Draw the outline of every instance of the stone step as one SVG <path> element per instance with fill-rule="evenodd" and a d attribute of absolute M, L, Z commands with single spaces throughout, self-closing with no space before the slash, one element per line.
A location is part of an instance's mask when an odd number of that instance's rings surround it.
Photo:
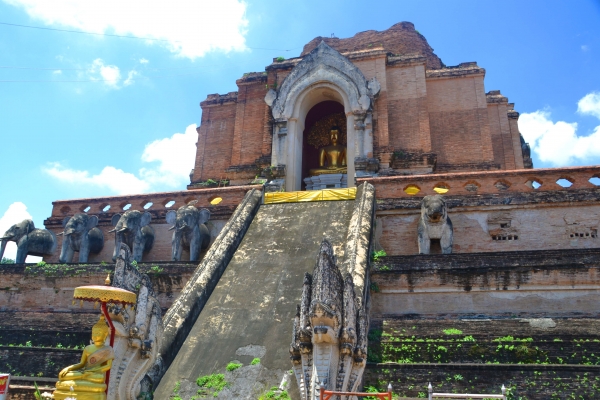
<path fill-rule="evenodd" d="M 435 392 L 483 394 L 500 394 L 501 385 L 507 386 L 513 399 L 543 400 L 565 398 L 566 394 L 575 398 L 591 399 L 600 397 L 600 366 L 566 365 L 535 365 L 454 363 L 442 364 L 402 364 L 392 363 L 378 364 L 368 363 L 365 375 L 365 387 L 373 386 L 381 391 L 391 382 L 395 392 L 401 396 L 410 396 L 422 398 L 427 394 L 427 386 L 430 381 Z"/>
<path fill-rule="evenodd" d="M 55 387 L 56 378 L 48 378 L 13 376 L 12 375 L 9 390 L 9 396 L 6 400 L 29 400 L 34 399 L 35 385 L 36 383 L 40 393 L 51 393 L 54 391 Z"/>
<path fill-rule="evenodd" d="M 377 329 L 392 335 L 409 337 L 413 336 L 436 338 L 455 336 L 449 335 L 443 331 L 453 329 L 461 331 L 460 335 L 473 336 L 478 340 L 486 337 L 490 340 L 509 335 L 522 338 L 532 337 L 549 340 L 556 338 L 573 339 L 596 337 L 600 331 L 600 318 L 538 318 L 531 316 L 512 318 L 502 318 L 483 316 L 476 318 L 464 316 L 438 316 L 438 318 L 391 317 L 380 319 L 373 319 L 371 323 L 372 330 Z"/>
<path fill-rule="evenodd" d="M 12 347 L 0 346 L 0 371 L 9 371 L 12 375 L 17 376 L 56 378 L 61 370 L 67 366 L 79 363 L 83 349 L 67 349 L 53 348 L 31 347 Z"/>
<path fill-rule="evenodd" d="M 496 363 L 517 364 L 521 363 L 532 364 L 573 364 L 596 365 L 600 364 L 600 339 L 597 334 L 600 324 L 598 319 L 587 318 L 543 319 L 482 319 L 476 320 L 454 319 L 423 319 L 392 318 L 383 320 L 373 321 L 369 335 L 369 362 L 426 363 L 476 363 L 483 364 Z"/>
<path fill-rule="evenodd" d="M 392 338 L 369 344 L 369 360 L 375 362 L 410 362 L 415 363 L 430 362 L 505 363 L 529 363 L 576 364 L 600 365 L 600 340 L 596 337 L 575 342 L 549 342 L 529 339 L 496 342 L 452 340 L 419 338 L 415 339 Z"/>

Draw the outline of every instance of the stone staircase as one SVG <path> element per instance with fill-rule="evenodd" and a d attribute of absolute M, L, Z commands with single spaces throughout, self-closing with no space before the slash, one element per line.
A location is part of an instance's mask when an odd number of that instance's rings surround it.
<path fill-rule="evenodd" d="M 385 318 L 372 323 L 369 338 L 369 361 L 365 378 L 365 387 L 371 386 L 383 390 L 391 381 L 395 392 L 402 396 L 422 397 L 427 391 L 427 386 L 430 381 L 437 392 L 463 393 L 499 393 L 503 383 L 509 390 L 511 399 L 546 399 L 581 398 L 588 399 L 600 397 L 600 319 L 588 318 L 489 318 L 453 319 Z"/>
<path fill-rule="evenodd" d="M 287 374 L 291 367 L 288 350 L 292 337 L 292 322 L 301 297 L 304 274 L 313 270 L 322 238 L 326 238 L 333 244 L 339 265 L 343 262 L 349 223 L 356 201 L 326 201 L 322 202 L 292 203 L 261 205 L 249 228 L 183 344 L 155 392 L 155 398 L 166 399 L 178 396 L 185 400 L 198 393 L 197 379 L 214 374 L 225 374 L 229 385 L 214 397 L 230 399 L 257 399 L 286 379 L 292 396 L 297 390 L 295 379 Z M 243 364 L 234 373 L 226 368 L 231 363 Z M 260 358 L 260 364 L 250 365 L 254 358 Z"/>

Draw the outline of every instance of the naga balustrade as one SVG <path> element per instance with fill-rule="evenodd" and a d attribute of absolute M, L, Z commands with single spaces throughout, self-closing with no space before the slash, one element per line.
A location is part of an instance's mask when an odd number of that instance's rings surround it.
<path fill-rule="evenodd" d="M 377 198 L 381 199 L 390 198 L 405 198 L 439 194 L 456 195 L 472 195 L 535 192 L 556 191 L 565 191 L 600 188 L 600 166 L 580 167 L 485 171 L 419 175 L 361 178 L 357 179 L 357 186 L 366 181 L 375 186 Z"/>
<path fill-rule="evenodd" d="M 379 399 L 383 399 L 392 400 L 392 388 L 391 383 L 388 386 L 388 391 L 383 393 L 377 393 L 355 392 L 350 392 L 330 391 L 325 389 L 324 385 L 320 385 L 320 395 L 319 400 L 330 400 L 332 396 L 345 396 L 368 397 L 375 397 Z"/>

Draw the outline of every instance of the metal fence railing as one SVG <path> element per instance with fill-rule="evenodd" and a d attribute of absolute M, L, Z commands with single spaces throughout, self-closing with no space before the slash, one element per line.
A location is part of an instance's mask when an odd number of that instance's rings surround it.
<path fill-rule="evenodd" d="M 324 385 L 320 385 L 320 393 L 319 400 L 330 400 L 332 396 L 345 396 L 368 397 L 375 397 L 379 399 L 392 400 L 392 384 L 388 384 L 388 391 L 383 393 L 377 393 L 355 392 L 346 392 L 330 391 L 325 389 Z"/>
<path fill-rule="evenodd" d="M 430 382 L 428 388 L 428 399 L 432 400 L 436 398 L 462 399 L 499 399 L 506 400 L 506 389 L 503 384 L 501 390 L 502 394 L 467 394 L 445 393 L 437 393 L 433 392 L 433 388 Z"/>

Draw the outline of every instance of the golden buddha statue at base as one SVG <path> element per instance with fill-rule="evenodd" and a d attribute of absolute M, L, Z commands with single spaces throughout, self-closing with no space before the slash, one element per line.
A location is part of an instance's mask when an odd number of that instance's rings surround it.
<path fill-rule="evenodd" d="M 339 128 L 334 126 L 330 131 L 330 145 L 319 149 L 319 168 L 309 169 L 309 176 L 316 176 L 324 174 L 347 174 L 346 155 L 346 148 L 342 145 L 338 145 Z"/>
<path fill-rule="evenodd" d="M 80 363 L 66 367 L 59 374 L 56 389 L 53 395 L 53 399 L 58 400 L 62 400 L 73 397 L 79 400 L 106 400 L 106 374 L 111 368 L 114 357 L 114 353 L 113 348 L 104 344 L 109 333 L 109 329 L 102 315 L 100 320 L 92 327 L 92 338 L 93 344 L 89 345 L 84 348 Z"/>

